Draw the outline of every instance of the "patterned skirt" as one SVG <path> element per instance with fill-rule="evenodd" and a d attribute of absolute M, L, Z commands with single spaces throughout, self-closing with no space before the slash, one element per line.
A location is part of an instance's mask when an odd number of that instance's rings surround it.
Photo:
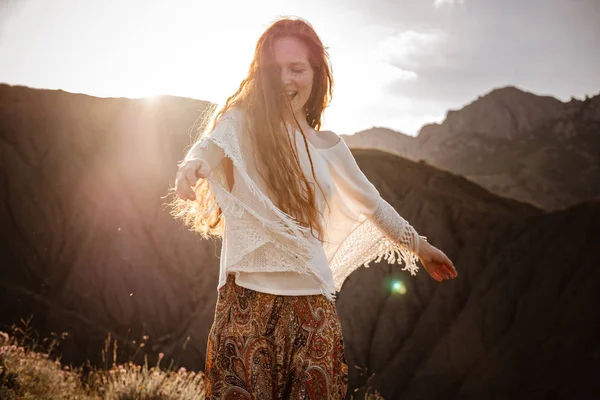
<path fill-rule="evenodd" d="M 226 285 L 219 289 L 214 321 L 208 339 L 205 373 L 207 399 L 344 399 L 347 388 L 348 369 L 344 351 L 341 326 L 334 302 L 321 295 L 291 296 L 274 295 L 251 290 L 235 284 L 233 274 L 228 274 Z"/>

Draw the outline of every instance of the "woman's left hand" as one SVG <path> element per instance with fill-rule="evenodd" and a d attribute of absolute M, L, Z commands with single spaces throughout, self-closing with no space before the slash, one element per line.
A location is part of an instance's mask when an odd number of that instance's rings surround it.
<path fill-rule="evenodd" d="M 434 279 L 439 282 L 445 279 L 452 279 L 457 278 L 458 274 L 451 260 L 440 250 L 424 240 L 420 242 L 419 252 L 418 256 L 425 269 L 430 275 Z"/>

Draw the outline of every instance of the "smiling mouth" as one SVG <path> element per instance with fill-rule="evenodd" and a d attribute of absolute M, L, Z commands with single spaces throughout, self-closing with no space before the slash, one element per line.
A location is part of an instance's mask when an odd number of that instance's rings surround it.
<path fill-rule="evenodd" d="M 296 91 L 287 91 L 286 93 L 287 95 L 289 100 L 291 101 L 296 97 L 298 92 Z"/>

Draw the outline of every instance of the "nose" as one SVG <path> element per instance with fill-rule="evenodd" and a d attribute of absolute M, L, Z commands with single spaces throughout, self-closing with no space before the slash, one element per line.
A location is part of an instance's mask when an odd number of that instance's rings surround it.
<path fill-rule="evenodd" d="M 292 81 L 292 77 L 290 71 L 289 72 L 286 68 L 282 68 L 281 73 L 281 78 L 284 86 L 285 86 L 289 85 Z"/>

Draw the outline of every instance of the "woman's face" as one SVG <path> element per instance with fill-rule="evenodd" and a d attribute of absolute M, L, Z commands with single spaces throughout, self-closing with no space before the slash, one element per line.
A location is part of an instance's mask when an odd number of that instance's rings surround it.
<path fill-rule="evenodd" d="M 286 36 L 275 40 L 274 45 L 274 50 L 275 60 L 281 69 L 281 78 L 293 111 L 296 117 L 299 121 L 306 118 L 304 108 L 310 96 L 312 88 L 314 72 L 309 62 L 309 51 L 306 45 L 300 40 L 292 36 Z"/>

